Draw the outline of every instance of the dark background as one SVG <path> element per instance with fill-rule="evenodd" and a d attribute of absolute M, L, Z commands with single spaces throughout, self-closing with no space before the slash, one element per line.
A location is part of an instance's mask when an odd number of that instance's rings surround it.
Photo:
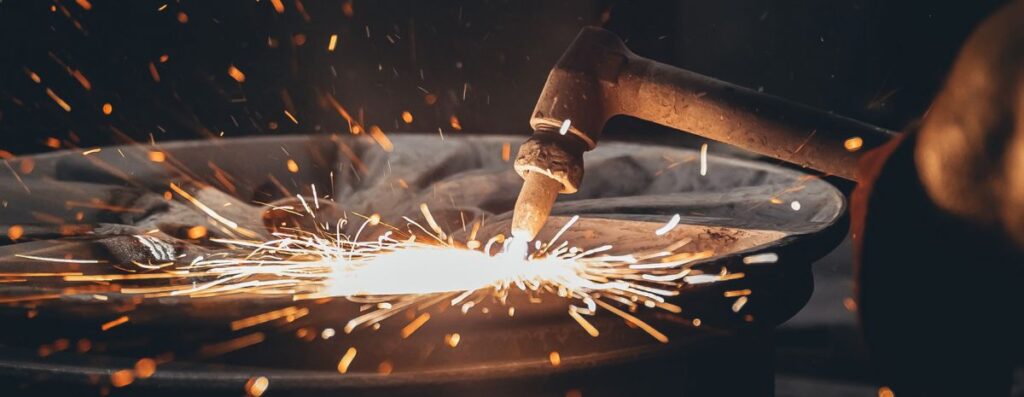
<path fill-rule="evenodd" d="M 451 117 L 456 116 L 463 132 L 528 133 L 528 116 L 549 68 L 582 25 L 600 25 L 617 32 L 639 54 L 742 85 L 894 129 L 902 129 L 925 111 L 958 47 L 973 26 L 1002 1 L 943 2 L 870 0 L 643 1 L 572 0 L 568 1 L 365 1 L 281 0 L 285 11 L 277 13 L 271 0 L 217 1 L 1 0 L 0 9 L 0 149 L 19 154 L 123 142 L 291 133 L 348 133 L 348 124 L 324 97 L 329 94 L 365 125 L 379 125 L 385 131 L 453 132 Z M 652 127 L 630 122 L 612 124 L 610 134 L 629 135 Z M 244 83 L 235 82 L 226 72 L 231 64 L 246 74 Z M 47 87 L 72 107 L 67 113 L 46 92 Z M 331 33 L 339 37 L 335 52 L 327 50 Z M 404 110 L 415 117 L 409 126 L 400 120 Z M 104 102 L 114 106 L 111 116 L 101 113 Z M 296 125 L 283 113 L 286 109 L 299 121 Z M 150 71 L 150 63 L 160 77 L 158 83 Z"/>

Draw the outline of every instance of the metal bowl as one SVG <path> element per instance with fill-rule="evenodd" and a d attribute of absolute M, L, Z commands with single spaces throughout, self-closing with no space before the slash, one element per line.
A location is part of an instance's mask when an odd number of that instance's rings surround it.
<path fill-rule="evenodd" d="M 87 288 L 59 277 L 18 279 L 17 272 L 111 273 L 111 264 L 75 264 L 36 261 L 14 255 L 87 258 L 111 256 L 110 248 L 96 242 L 109 235 L 112 223 L 128 225 L 130 230 L 153 227 L 171 236 L 205 215 L 178 213 L 159 204 L 170 183 L 192 186 L 204 199 L 227 201 L 241 224 L 260 229 L 267 214 L 251 202 L 267 203 L 311 194 L 313 185 L 330 194 L 337 209 L 361 214 L 380 213 L 385 220 L 418 213 L 420 203 L 427 203 L 442 227 L 464 240 L 466 223 L 484 219 L 481 235 L 505 231 L 520 182 L 507 159 L 521 137 L 391 134 L 391 153 L 368 137 L 287 136 L 191 141 L 103 148 L 101 152 L 65 151 L 10 160 L 11 177 L 2 188 L 7 201 L 0 211 L 0 225 L 18 225 L 23 234 L 0 248 L 0 269 L 7 281 L 0 284 L 0 299 L 8 323 L 0 333 L 0 371 L 12 379 L 45 379 L 107 386 L 111 372 L 132 366 L 139 357 L 175 357 L 146 379 L 137 379 L 132 387 L 238 390 L 252 376 L 267 376 L 274 390 L 332 390 L 455 394 L 471 391 L 518 393 L 595 387 L 604 383 L 582 379 L 601 373 L 647 379 L 652 384 L 671 376 L 680 385 L 714 385 L 720 391 L 745 385 L 722 385 L 722 373 L 770 363 L 770 329 L 795 314 L 807 300 L 812 289 L 809 264 L 832 249 L 844 235 L 844 196 L 828 183 L 790 170 L 755 161 L 708 156 L 703 176 L 699 153 L 686 149 L 607 142 L 587 157 L 586 179 L 578 194 L 561 197 L 539 239 L 550 237 L 571 215 L 581 215 L 580 223 L 565 234 L 574 244 L 586 247 L 612 243 L 618 252 L 651 251 L 688 237 L 691 250 L 715 252 L 695 266 L 696 271 L 742 273 L 744 278 L 683 288 L 671 301 L 684 309 L 680 315 L 643 309 L 633 314 L 668 335 L 666 345 L 607 312 L 590 320 L 602 333 L 594 339 L 566 315 L 567 303 L 555 297 L 536 302 L 514 295 L 515 316 L 497 302 L 484 303 L 468 316 L 455 309 L 436 312 L 428 324 L 406 339 L 397 334 L 407 320 L 386 320 L 380 329 L 341 334 L 343 322 L 357 313 L 359 305 L 345 301 L 293 302 L 285 297 L 244 294 L 202 299 L 175 297 L 145 299 L 118 291 L 134 282 L 92 283 Z M 310 314 L 291 322 L 280 320 L 232 333 L 229 321 L 292 305 L 310 309 Z M 338 359 L 350 347 L 358 347 L 358 357 L 344 376 L 336 370 Z M 218 345 L 239 338 L 260 343 L 214 356 Z M 654 234 L 673 214 L 680 214 L 682 223 L 664 236 Z M 741 309 L 726 291 L 753 290 Z M 125 314 L 131 320 L 105 332 L 100 326 Z M 445 344 L 446 335 L 457 332 L 462 338 L 456 349 Z M 319 336 L 326 327 L 339 330 L 327 340 Z M 94 347 L 88 351 L 74 352 L 83 342 Z M 559 352 L 558 366 L 552 364 L 551 352 Z M 770 384 L 770 376 L 748 384 Z M 626 381 L 631 391 L 645 386 Z M 379 373 L 386 361 L 393 370 Z M 604 394 L 618 389 L 598 386 Z M 147 286 L 160 281 L 136 281 Z"/>

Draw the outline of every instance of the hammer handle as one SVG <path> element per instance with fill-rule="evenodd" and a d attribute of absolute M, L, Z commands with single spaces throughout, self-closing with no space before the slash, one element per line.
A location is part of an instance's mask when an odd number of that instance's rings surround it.
<path fill-rule="evenodd" d="M 848 118 L 823 111 L 634 55 L 628 59 L 627 65 L 618 81 L 609 112 L 610 116 L 620 114 L 629 115 L 745 149 L 753 152 L 847 179 L 856 180 L 857 160 L 860 154 L 889 140 L 893 136 L 890 131 Z"/>

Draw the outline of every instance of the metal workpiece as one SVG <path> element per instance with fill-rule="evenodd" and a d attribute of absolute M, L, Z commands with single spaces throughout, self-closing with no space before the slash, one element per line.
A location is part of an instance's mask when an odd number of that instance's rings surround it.
<path fill-rule="evenodd" d="M 893 135 L 890 131 L 725 82 L 638 56 L 627 49 L 620 39 L 608 30 L 589 27 L 583 29 L 550 73 L 531 118 L 531 125 L 538 130 L 563 127 L 567 136 L 578 137 L 589 150 L 596 147 L 605 124 L 611 118 L 620 115 L 632 116 L 839 177 L 856 181 L 856 161 L 861 153 L 888 140 Z M 524 167 L 523 162 L 545 160 L 518 158 L 516 167 Z M 562 170 L 550 169 L 553 174 Z"/>

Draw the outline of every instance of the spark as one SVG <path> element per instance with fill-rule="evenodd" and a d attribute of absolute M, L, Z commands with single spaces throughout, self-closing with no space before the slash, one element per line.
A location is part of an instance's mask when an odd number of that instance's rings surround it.
<path fill-rule="evenodd" d="M 121 316 L 121 317 L 103 324 L 101 326 L 101 331 L 107 331 L 113 328 L 123 324 L 129 321 L 129 316 Z"/>
<path fill-rule="evenodd" d="M 262 376 L 250 378 L 246 383 L 245 388 L 248 396 L 259 397 L 263 395 L 269 387 L 269 379 Z"/>
<path fill-rule="evenodd" d="M 70 105 L 59 96 L 50 88 L 46 88 L 46 92 L 49 97 L 56 103 L 66 112 L 71 112 L 72 109 Z"/>
<path fill-rule="evenodd" d="M 338 372 L 343 374 L 347 372 L 351 364 L 355 358 L 357 354 L 357 349 L 354 347 L 350 347 L 342 357 L 339 362 L 337 368 Z"/>
<path fill-rule="evenodd" d="M 336 34 L 332 34 L 329 41 L 328 50 L 329 52 L 333 52 L 335 50 L 338 39 L 338 35 Z"/>
<path fill-rule="evenodd" d="M 570 119 L 565 119 L 562 123 L 559 129 L 559 131 L 560 135 L 564 135 L 569 131 L 571 124 L 571 123 Z"/>
<path fill-rule="evenodd" d="M 775 253 L 764 253 L 762 254 L 758 254 L 747 256 L 742 259 L 743 263 L 748 265 L 757 264 L 765 264 L 776 263 L 780 257 Z"/>
<path fill-rule="evenodd" d="M 406 339 L 414 333 L 427 322 L 431 318 L 429 313 L 423 313 L 415 319 L 402 329 L 400 334 L 403 339 Z"/>
<path fill-rule="evenodd" d="M 244 73 L 234 65 L 229 65 L 228 72 L 229 76 L 239 83 L 243 83 L 245 81 L 246 77 Z"/>
<path fill-rule="evenodd" d="M 701 145 L 700 152 L 700 176 L 706 176 L 708 170 L 707 157 L 708 145 L 709 144 L 705 143 Z"/>
<path fill-rule="evenodd" d="M 679 223 L 681 218 L 679 214 L 674 214 L 670 220 L 663 226 L 655 231 L 656 236 L 661 236 L 666 234 L 675 228 Z"/>
<path fill-rule="evenodd" d="M 863 138 L 856 136 L 846 139 L 844 142 L 844 147 L 847 151 L 851 152 L 855 152 L 861 149 L 863 145 Z"/>

